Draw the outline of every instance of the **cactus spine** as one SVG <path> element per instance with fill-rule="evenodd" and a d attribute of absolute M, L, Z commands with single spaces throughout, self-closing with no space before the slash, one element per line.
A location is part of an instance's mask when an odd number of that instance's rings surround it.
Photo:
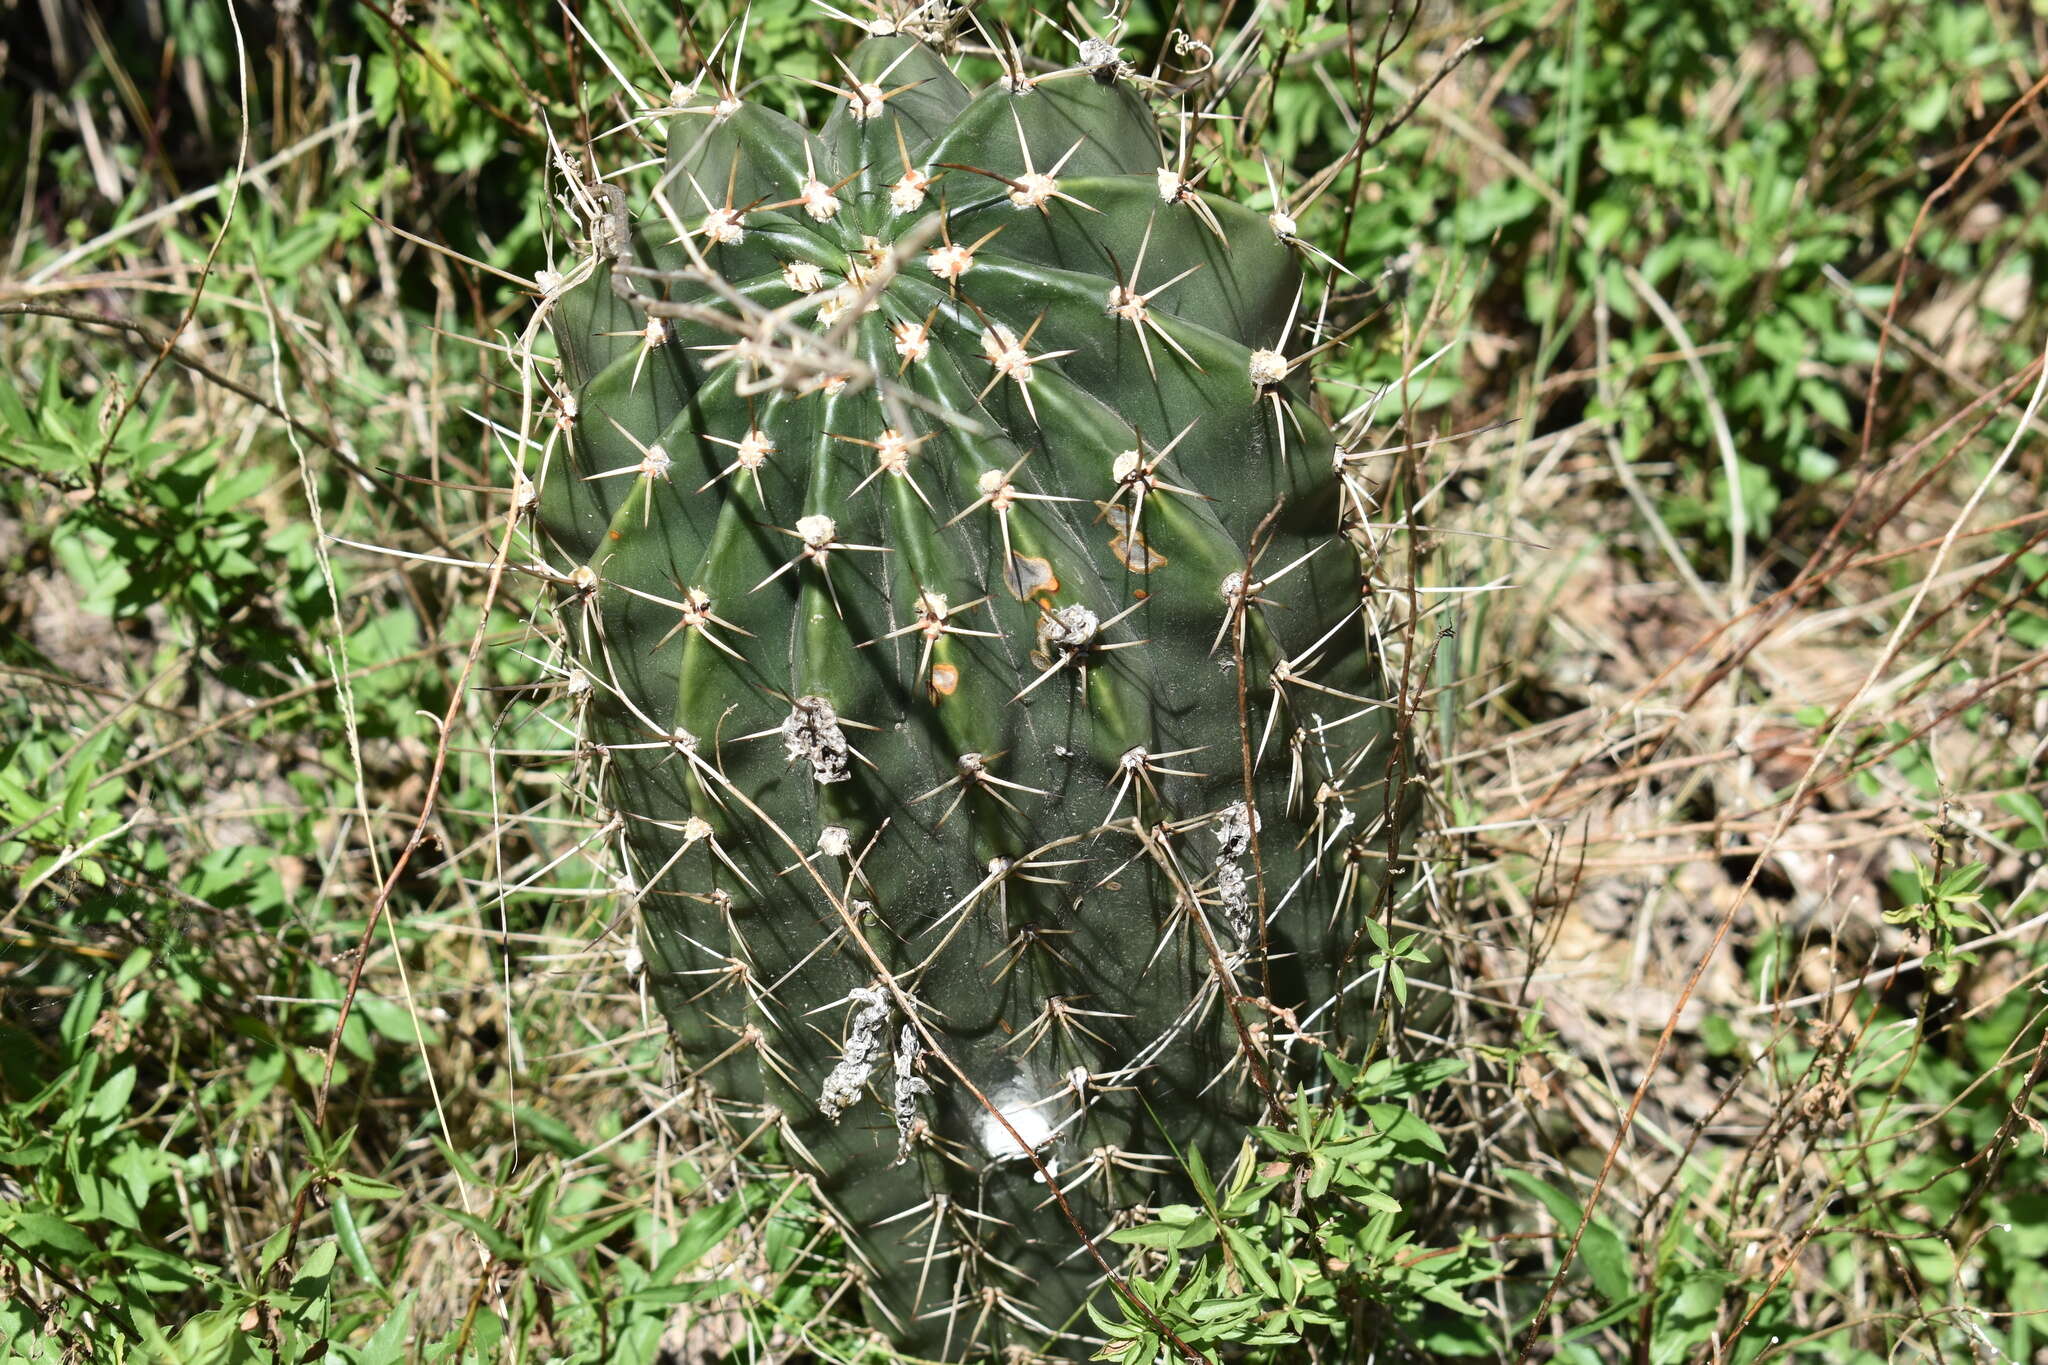
<path fill-rule="evenodd" d="M 554 413 L 564 432 L 535 479 L 545 536 L 569 560 L 567 618 L 586 687 L 584 729 L 634 884 L 650 980 L 715 1126 L 804 1172 L 842 1233 L 869 1320 L 918 1355 L 1085 1354 L 1092 1326 L 1082 1307 L 1118 1256 L 1103 1234 L 1180 1189 L 1186 1153 L 1227 1166 L 1246 1129 L 1359 1025 L 1360 930 L 1386 880 L 1406 767 L 1366 622 L 1361 511 L 1331 432 L 1310 407 L 1293 225 L 1199 190 L 1116 51 L 1091 41 L 1074 69 L 967 90 L 927 37 L 890 31 L 852 50 L 825 123 L 812 132 L 710 80 L 674 93 L 663 172 L 636 205 L 614 186 L 583 189 L 591 250 L 549 301 L 561 361 Z"/>

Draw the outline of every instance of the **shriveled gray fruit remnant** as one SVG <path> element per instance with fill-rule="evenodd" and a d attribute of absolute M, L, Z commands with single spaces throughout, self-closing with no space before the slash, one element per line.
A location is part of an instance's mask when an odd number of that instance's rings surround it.
<path fill-rule="evenodd" d="M 827 784 L 845 781 L 849 776 L 850 747 L 832 705 L 821 697 L 807 696 L 798 699 L 781 727 L 790 761 L 809 763 L 816 783 Z"/>
<path fill-rule="evenodd" d="M 901 1028 L 898 1045 L 894 1057 L 893 1110 L 899 1136 L 897 1165 L 908 1159 L 917 1127 L 922 1121 L 917 1104 L 918 1096 L 931 1093 L 931 1085 L 915 1072 L 923 1048 L 913 1026 L 906 1022 Z"/>
<path fill-rule="evenodd" d="M 1254 829 L 1253 820 L 1244 802 L 1238 801 L 1225 808 L 1216 831 L 1219 844 L 1216 877 L 1217 889 L 1230 926 L 1240 942 L 1250 942 L 1255 935 L 1247 876 L 1239 862 L 1249 850 Z"/>
<path fill-rule="evenodd" d="M 820 1096 L 820 1107 L 827 1116 L 835 1120 L 860 1098 L 883 1052 L 883 1032 L 890 1013 L 890 1005 L 882 988 L 854 988 L 848 998 L 862 1006 L 854 1019 L 840 1060 L 827 1077 Z"/>

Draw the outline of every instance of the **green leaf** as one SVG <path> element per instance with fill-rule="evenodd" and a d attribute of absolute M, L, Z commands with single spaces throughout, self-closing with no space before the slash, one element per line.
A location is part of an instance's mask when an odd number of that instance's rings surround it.
<path fill-rule="evenodd" d="M 339 1246 L 358 1276 L 374 1287 L 381 1289 L 383 1284 L 371 1260 L 347 1194 L 337 1189 L 329 1193 L 329 1206 Z"/>
<path fill-rule="evenodd" d="M 14 1239 L 29 1246 L 56 1253 L 61 1257 L 82 1259 L 94 1254 L 94 1245 L 84 1234 L 69 1222 L 46 1212 L 20 1209 L 9 1210 L 6 1205 L 0 1205 L 0 1218 L 6 1219 L 0 1226 Z"/>
<path fill-rule="evenodd" d="M 550 1255 L 572 1255 L 602 1242 L 633 1221 L 639 1215 L 632 1213 L 627 1213 L 585 1229 L 559 1244 L 550 1242 L 545 1251 Z"/>
<path fill-rule="evenodd" d="M 710 1251 L 723 1241 L 745 1216 L 747 1205 L 744 1197 L 737 1194 L 718 1204 L 692 1214 L 679 1229 L 676 1242 L 663 1254 L 651 1273 L 656 1282 L 672 1279 L 697 1263 Z"/>
<path fill-rule="evenodd" d="M 410 1293 L 404 1296 L 371 1337 L 362 1347 L 348 1353 L 355 1365 L 398 1365 L 406 1359 L 406 1350 L 412 1336 L 411 1321 L 416 1295 Z"/>
<path fill-rule="evenodd" d="M 128 1104 L 137 1080 L 137 1070 L 133 1065 L 123 1068 L 102 1082 L 85 1107 L 84 1117 L 104 1122 L 125 1118 Z"/>
<path fill-rule="evenodd" d="M 347 1196 L 370 1199 L 388 1199 L 400 1197 L 404 1194 L 403 1188 L 395 1184 L 371 1178 L 349 1171 L 335 1172 L 334 1180 L 340 1191 Z"/>
<path fill-rule="evenodd" d="M 1633 1276 L 1625 1243 L 1618 1232 L 1602 1218 L 1596 1217 L 1587 1223 L 1577 1249 L 1597 1292 L 1611 1302 L 1627 1296 L 1633 1284 Z M 1507 1170 L 1502 1178 L 1538 1199 L 1559 1225 L 1560 1245 L 1567 1245 L 1583 1216 L 1582 1208 L 1571 1196 L 1525 1171 Z"/>
<path fill-rule="evenodd" d="M 474 1234 L 495 1259 L 516 1264 L 524 1259 L 521 1249 L 489 1221 L 461 1210 L 435 1205 L 436 1211 Z"/>

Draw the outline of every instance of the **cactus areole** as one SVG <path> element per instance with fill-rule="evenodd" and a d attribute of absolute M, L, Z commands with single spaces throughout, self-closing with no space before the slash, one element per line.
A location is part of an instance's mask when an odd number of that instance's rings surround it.
<path fill-rule="evenodd" d="M 1189 1151 L 1221 1170 L 1275 1098 L 1315 1079 L 1322 1049 L 1355 1042 L 1373 990 L 1360 932 L 1396 864 L 1406 771 L 1370 630 L 1362 535 L 1332 434 L 1312 409 L 1294 325 L 1301 265 L 1264 215 L 1192 187 L 1128 69 L 1112 59 L 970 92 L 934 49 L 895 33 L 854 49 L 832 115 L 814 132 L 757 105 L 703 91 L 668 115 L 665 171 L 631 205 L 617 187 L 583 187 L 590 250 L 548 304 L 561 362 L 538 517 L 560 555 L 587 740 L 638 907 L 648 977 L 714 1130 L 755 1159 L 799 1171 L 841 1235 L 867 1319 L 903 1350 L 926 1357 L 1086 1356 L 1101 1336 L 1085 1307 L 1126 1251 L 1106 1234 L 1186 1191 Z"/>

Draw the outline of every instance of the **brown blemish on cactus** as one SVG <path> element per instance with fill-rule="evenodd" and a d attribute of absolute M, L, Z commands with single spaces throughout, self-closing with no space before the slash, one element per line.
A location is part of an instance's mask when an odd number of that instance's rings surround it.
<path fill-rule="evenodd" d="M 1133 535 L 1130 530 L 1130 515 L 1126 508 L 1113 504 L 1098 504 L 1113 533 L 1109 541 L 1109 548 L 1123 566 L 1133 573 L 1150 574 L 1168 563 L 1167 557 L 1153 549 L 1140 532 Z"/>
<path fill-rule="evenodd" d="M 934 666 L 931 671 L 928 691 L 930 700 L 935 704 L 944 698 L 952 696 L 957 690 L 959 679 L 959 670 L 955 665 L 942 663 Z"/>
<path fill-rule="evenodd" d="M 1006 586 L 1018 600 L 1023 601 L 1037 595 L 1052 596 L 1060 590 L 1060 584 L 1048 560 L 1041 557 L 1020 555 L 1012 552 L 1004 577 Z"/>

